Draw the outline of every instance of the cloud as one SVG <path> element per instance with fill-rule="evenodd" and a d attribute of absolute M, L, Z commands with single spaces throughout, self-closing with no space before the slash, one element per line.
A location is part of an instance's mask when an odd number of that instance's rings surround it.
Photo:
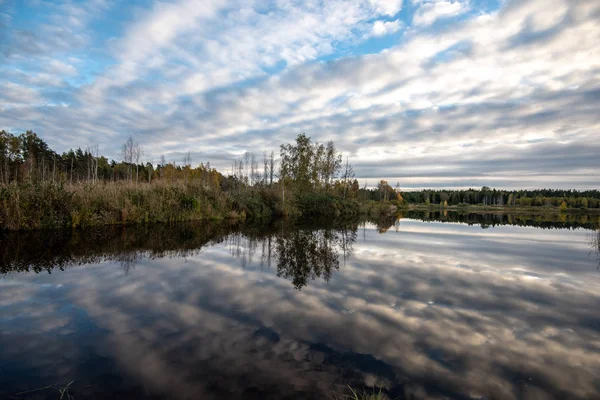
<path fill-rule="evenodd" d="M 420 26 L 429 25 L 440 19 L 452 17 L 463 14 L 469 10 L 468 5 L 459 0 L 454 1 L 438 0 L 434 0 L 432 1 L 418 1 L 419 7 L 413 17 L 413 23 Z"/>
<path fill-rule="evenodd" d="M 108 4 L 103 0 L 97 0 L 76 4 L 69 2 L 48 3 L 38 2 L 33 2 L 27 6 L 32 8 L 33 14 L 38 13 L 44 16 L 39 20 L 35 19 L 26 24 L 16 24 L 13 17 L 19 17 L 13 3 L 7 6 L 4 14 L 7 21 L 5 28 L 7 32 L 5 38 L 0 45 L 0 54 L 11 60 L 25 60 L 36 56 L 57 54 L 68 51 L 82 50 L 90 41 L 91 36 L 85 28 L 94 16 L 108 9 Z"/>
<path fill-rule="evenodd" d="M 8 108 L 18 106 L 29 106 L 36 103 L 39 99 L 38 93 L 35 90 L 8 82 L 0 85 L 0 105 L 4 108 Z"/>
<path fill-rule="evenodd" d="M 385 15 L 392 16 L 396 15 L 401 10 L 402 6 L 402 0 L 370 0 L 369 3 L 374 6 L 376 11 Z"/>
<path fill-rule="evenodd" d="M 47 68 L 48 72 L 52 74 L 64 76 L 72 76 L 77 74 L 77 70 L 73 65 L 65 63 L 55 59 L 50 61 L 50 62 Z"/>
<path fill-rule="evenodd" d="M 575 183 L 581 188 L 598 186 L 589 172 L 598 168 L 598 161 L 590 157 L 576 157 L 575 149 L 593 149 L 600 122 L 597 114 L 600 68 L 596 3 L 558 1 L 551 8 L 542 0 L 504 2 L 499 10 L 479 11 L 472 2 L 416 2 L 400 13 L 401 2 L 343 1 L 308 3 L 258 1 L 241 5 L 232 1 L 158 3 L 135 9 L 135 17 L 113 36 L 105 37 L 93 29 L 95 18 L 111 11 L 110 5 L 97 5 L 97 13 L 83 7 L 65 9 L 70 18 L 68 28 L 83 41 L 49 48 L 42 33 L 62 29 L 53 19 L 33 30 L 23 33 L 8 23 L 12 37 L 4 51 L 1 84 L 27 94 L 17 102 L 14 94 L 5 95 L 4 107 L 20 106 L 0 115 L 0 127 L 15 130 L 35 129 L 60 151 L 93 136 L 105 154 L 117 158 L 119 145 L 131 133 L 146 146 L 148 160 L 158 160 L 161 154 L 176 161 L 190 150 L 196 163 L 209 161 L 218 168 L 228 171 L 232 159 L 247 150 L 273 149 L 304 131 L 316 141 L 335 140 L 339 149 L 348 154 L 357 167 L 372 165 L 371 169 L 356 168 L 357 177 L 375 182 L 376 175 L 416 186 L 419 180 L 434 185 L 461 186 L 461 180 L 492 185 L 565 187 Z M 578 161 L 560 163 L 560 156 L 555 155 L 547 170 L 531 160 L 543 158 L 545 149 L 564 149 L 563 155 Z M 501 157 L 506 175 L 490 166 L 472 168 L 474 161 Z M 18 35 L 31 35 L 34 50 L 14 45 Z M 402 14 L 414 10 L 413 22 Z M 388 35 L 402 27 L 403 36 Z M 450 25 L 435 24 L 443 17 Z M 90 52 L 80 50 L 93 42 Z"/>
<path fill-rule="evenodd" d="M 399 20 L 391 21 L 383 21 L 379 20 L 374 22 L 372 27 L 371 34 L 374 36 L 382 36 L 394 33 L 400 30 L 402 26 L 401 22 Z"/>

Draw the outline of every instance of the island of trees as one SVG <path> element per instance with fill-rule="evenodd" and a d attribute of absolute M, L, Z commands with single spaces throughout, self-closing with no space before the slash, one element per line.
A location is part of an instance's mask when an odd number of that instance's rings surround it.
<path fill-rule="evenodd" d="M 237 219 L 283 216 L 303 217 L 369 214 L 374 215 L 389 215 L 404 207 L 478 207 L 503 208 L 535 207 L 565 212 L 575 209 L 600 209 L 600 191 L 549 190 L 548 189 L 509 191 L 492 189 L 400 191 L 399 185 L 393 187 L 382 179 L 376 187 L 360 186 L 350 162 L 338 152 L 333 142 L 316 143 L 303 133 L 293 143 L 281 145 L 278 158 L 273 151 L 258 155 L 248 152 L 233 162 L 230 172 L 219 172 L 208 163 L 193 166 L 189 152 L 180 163 L 166 161 L 163 156 L 158 163 L 144 162 L 143 148 L 131 136 L 123 145 L 119 161 L 111 160 L 99 154 L 98 146 L 93 144 L 60 154 L 50 148 L 42 138 L 32 131 L 16 135 L 2 130 L 0 134 L 0 229 L 12 230 L 191 220 L 232 218 Z"/>

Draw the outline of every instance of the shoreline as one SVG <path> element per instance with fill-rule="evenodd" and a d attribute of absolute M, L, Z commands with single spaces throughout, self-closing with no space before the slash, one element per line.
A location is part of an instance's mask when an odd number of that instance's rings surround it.
<path fill-rule="evenodd" d="M 357 196 L 344 197 L 332 191 L 303 192 L 286 189 L 289 194 L 284 197 L 279 184 L 267 185 L 224 191 L 217 187 L 206 186 L 198 182 L 171 182 L 160 181 L 151 183 L 113 182 L 65 184 L 43 183 L 0 186 L 0 232 L 47 229 L 69 229 L 100 226 L 225 220 L 236 221 L 256 220 L 283 217 L 294 219 L 329 219 L 365 216 L 380 218 L 396 217 L 404 212 L 424 212 L 493 215 L 536 216 L 551 216 L 563 218 L 567 216 L 590 216 L 592 224 L 598 217 L 600 223 L 600 208 L 563 208 L 551 206 L 504 206 L 416 204 L 406 204 L 399 200 L 386 201 L 360 200 Z"/>
<path fill-rule="evenodd" d="M 455 205 L 444 206 L 440 205 L 410 204 L 401 208 L 401 210 L 414 211 L 448 211 L 477 214 L 490 214 L 499 213 L 504 214 L 508 213 L 515 214 L 528 214 L 532 215 L 547 214 L 583 215 L 596 215 L 600 216 L 600 209 L 596 208 L 568 208 L 563 210 L 558 207 L 548 206 L 494 206 L 472 205 L 461 206 Z"/>

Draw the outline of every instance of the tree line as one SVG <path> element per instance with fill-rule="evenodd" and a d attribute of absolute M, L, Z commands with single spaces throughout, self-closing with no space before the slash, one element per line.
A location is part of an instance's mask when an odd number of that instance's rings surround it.
<path fill-rule="evenodd" d="M 534 207 L 551 206 L 565 208 L 600 208 L 600 190 L 587 190 L 583 191 L 559 189 L 512 190 L 498 190 L 485 186 L 480 189 L 456 190 L 426 190 L 403 192 L 403 199 L 409 204 L 459 205 L 508 206 Z"/>
<path fill-rule="evenodd" d="M 342 197 L 356 197 L 359 187 L 351 164 L 348 159 L 344 160 L 332 141 L 322 144 L 316 143 L 304 134 L 299 135 L 294 143 L 281 145 L 279 157 L 272 151 L 264 151 L 261 158 L 249 151 L 233 161 L 230 173 L 224 174 L 211 167 L 210 162 L 193 167 L 190 152 L 186 153 L 180 163 L 173 161 L 167 162 L 163 154 L 158 163 L 144 162 L 144 149 L 130 136 L 122 146 L 119 162 L 99 154 L 98 144 L 91 143 L 84 148 L 71 149 L 61 154 L 55 151 L 39 136 L 31 130 L 17 135 L 1 130 L 0 135 L 0 184 L 49 182 L 62 183 L 125 181 L 150 183 L 157 180 L 195 182 L 227 191 L 269 186 L 280 184 L 285 189 L 301 192 L 339 193 Z"/>
<path fill-rule="evenodd" d="M 144 151 L 140 145 L 130 136 L 122 146 L 120 161 L 111 160 L 99 154 L 98 144 L 91 143 L 85 148 L 71 149 L 61 154 L 51 149 L 45 141 L 34 132 L 30 130 L 18 135 L 2 130 L 0 134 L 0 184 L 50 182 L 61 183 L 125 181 L 138 182 L 151 182 L 158 179 L 170 181 L 181 180 L 197 180 L 209 185 L 219 185 L 224 177 L 215 169 L 210 167 L 210 163 L 200 164 L 195 168 L 191 166 L 192 160 L 188 153 L 179 166 L 175 161 L 168 162 L 162 156 L 159 163 L 143 162 Z"/>

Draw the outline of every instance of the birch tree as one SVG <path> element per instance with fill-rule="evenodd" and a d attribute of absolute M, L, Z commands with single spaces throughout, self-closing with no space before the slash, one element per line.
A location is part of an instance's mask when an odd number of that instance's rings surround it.
<path fill-rule="evenodd" d="M 133 162 L 135 155 L 135 143 L 133 137 L 130 135 L 122 147 L 121 156 L 123 162 L 129 165 L 128 174 L 131 181 L 132 177 L 131 165 Z"/>

